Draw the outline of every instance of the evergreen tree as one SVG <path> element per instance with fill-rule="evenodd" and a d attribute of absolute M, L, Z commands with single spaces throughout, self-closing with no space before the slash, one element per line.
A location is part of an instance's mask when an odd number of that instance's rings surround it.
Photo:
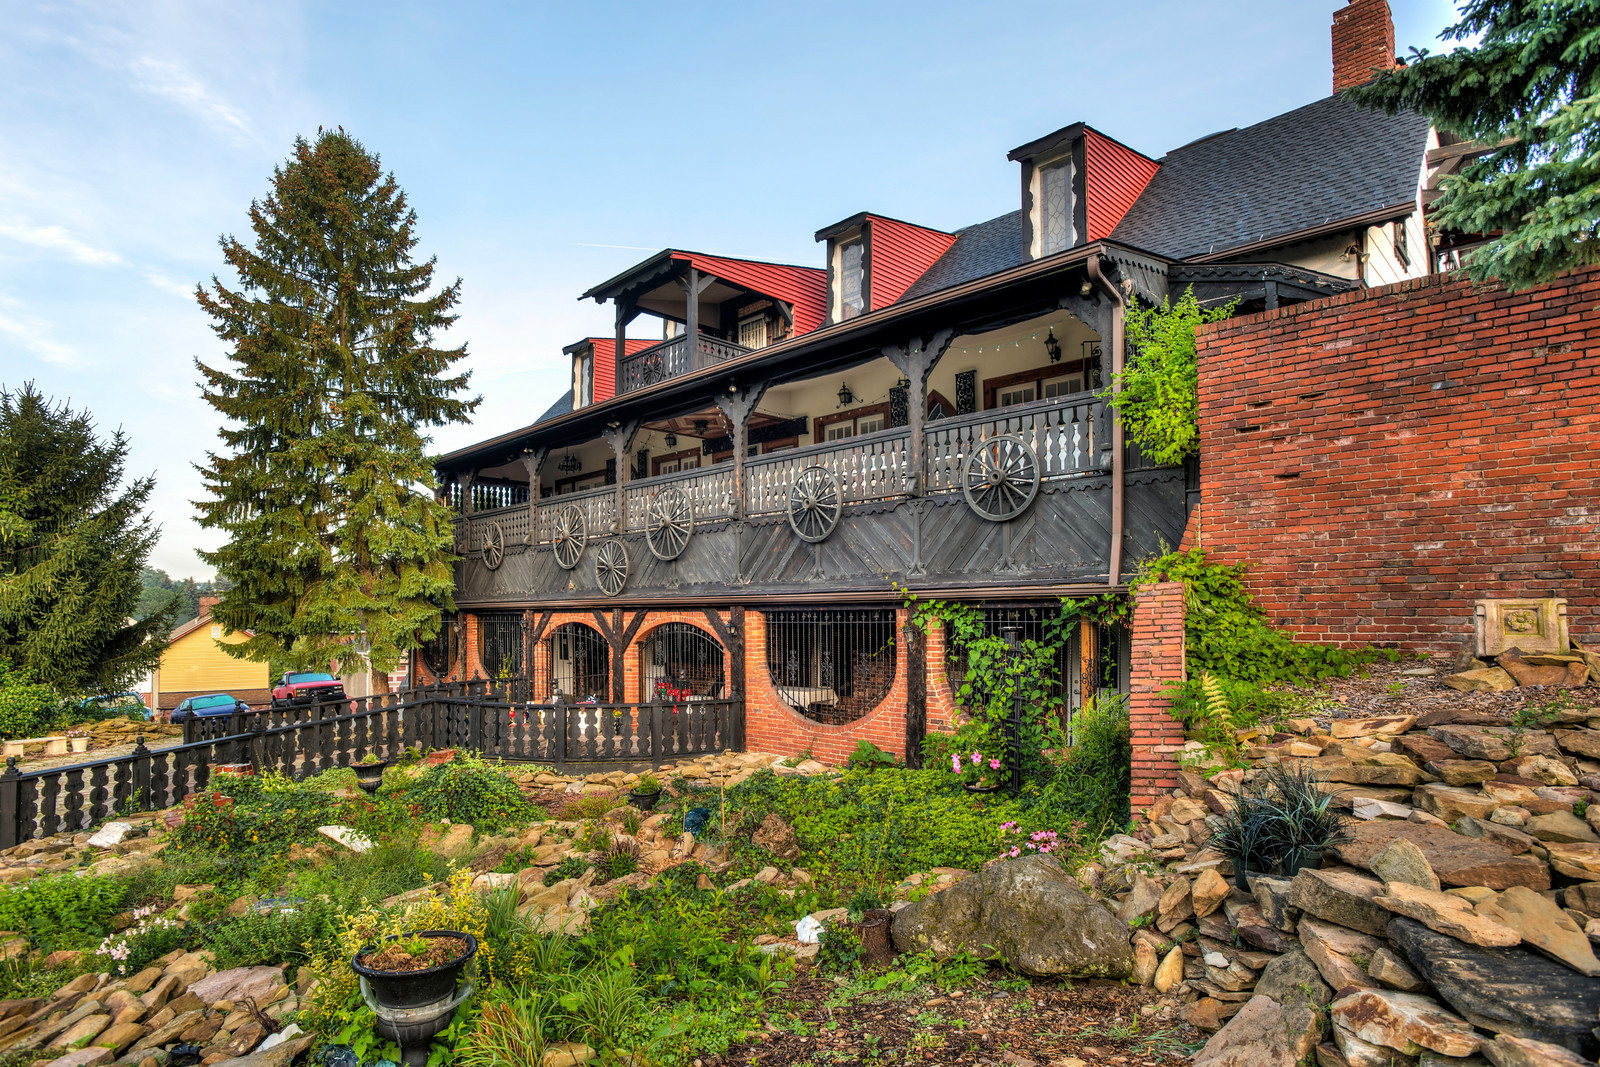
<path fill-rule="evenodd" d="M 155 481 L 144 477 L 121 487 L 128 444 L 120 429 L 108 439 L 97 437 L 91 416 L 50 402 L 29 383 L 14 393 L 0 389 L 0 660 L 63 694 L 125 688 L 158 664 L 178 607 L 172 596 L 140 622 L 130 623 L 142 593 L 141 572 L 160 531 L 143 511 Z"/>
<path fill-rule="evenodd" d="M 1443 31 L 1440 39 L 1461 41 L 1480 36 L 1477 47 L 1457 47 L 1446 56 L 1417 51 L 1414 61 L 1351 93 L 1356 102 L 1393 111 L 1408 109 L 1427 115 L 1440 130 L 1499 148 L 1464 165 L 1458 175 L 1446 177 L 1430 217 L 1437 226 L 1471 234 L 1503 231 L 1464 265 L 1476 280 L 1496 278 L 1514 291 L 1545 282 L 1566 271 L 1600 262 L 1600 93 L 1600 0 L 1465 0 L 1459 22 Z"/>
<path fill-rule="evenodd" d="M 467 350 L 434 348 L 433 335 L 455 321 L 461 280 L 428 297 L 436 261 L 413 262 L 415 216 L 393 176 L 382 173 L 379 159 L 341 129 L 296 140 L 291 158 L 274 172 L 270 194 L 250 207 L 253 248 L 227 235 L 220 242 L 226 260 L 243 281 L 238 292 L 217 282 L 197 293 L 217 335 L 231 347 L 232 366 L 218 369 L 198 361 L 206 398 L 228 421 L 219 434 L 227 450 L 210 454 L 202 472 L 211 498 L 198 503 L 202 525 L 227 532 L 229 543 L 202 556 L 230 586 L 212 614 L 228 630 L 253 632 L 250 640 L 224 648 L 237 657 L 311 667 L 339 657 L 351 639 L 364 632 L 374 669 L 390 671 L 405 650 L 436 633 L 442 607 L 453 608 L 449 510 L 433 498 L 423 428 L 466 420 L 479 401 L 456 398 L 470 376 L 448 372 Z"/>

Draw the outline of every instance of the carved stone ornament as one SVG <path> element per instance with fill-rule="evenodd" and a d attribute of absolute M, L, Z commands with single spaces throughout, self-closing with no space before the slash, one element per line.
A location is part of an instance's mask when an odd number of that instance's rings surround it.
<path fill-rule="evenodd" d="M 1530 653 L 1541 652 L 1559 653 L 1568 651 L 1570 645 L 1565 598 L 1531 598 L 1527 599 L 1488 599 L 1475 601 L 1476 654 L 1480 656 L 1497 656 L 1513 647 Z"/>

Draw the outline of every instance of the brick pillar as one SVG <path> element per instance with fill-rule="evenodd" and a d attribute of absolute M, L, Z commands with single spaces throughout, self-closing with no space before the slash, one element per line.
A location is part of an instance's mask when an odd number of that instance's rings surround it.
<path fill-rule="evenodd" d="M 1132 735 L 1132 812 L 1136 816 L 1176 784 L 1176 753 L 1184 743 L 1182 726 L 1170 713 L 1170 701 L 1161 695 L 1164 690 L 1185 677 L 1184 587 L 1181 582 L 1165 582 L 1141 588 L 1136 600 L 1131 637 L 1130 715 Z"/>

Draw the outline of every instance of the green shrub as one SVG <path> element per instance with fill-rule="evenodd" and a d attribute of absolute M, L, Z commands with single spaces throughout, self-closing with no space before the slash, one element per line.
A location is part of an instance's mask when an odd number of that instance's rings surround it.
<path fill-rule="evenodd" d="M 576 856 L 567 856 L 543 876 L 542 884 L 547 887 L 565 879 L 581 877 L 584 871 L 589 869 L 591 865 L 586 861 Z"/>
<path fill-rule="evenodd" d="M 604 882 L 634 874 L 639 868 L 640 848 L 636 841 L 628 839 L 619 839 L 611 844 L 597 867 Z"/>
<path fill-rule="evenodd" d="M 0 738 L 34 737 L 48 732 L 57 721 L 62 721 L 65 713 L 62 700 L 50 686 L 36 682 L 24 672 L 13 667 L 9 660 L 0 659 Z"/>
<path fill-rule="evenodd" d="M 1047 829 L 1043 824 L 1082 822 L 1090 838 L 1097 840 L 1125 826 L 1130 819 L 1131 759 L 1131 733 L 1127 697 L 1117 696 L 1109 698 L 1096 698 L 1079 709 L 1072 720 L 1074 746 L 1064 751 L 1051 777 L 1042 787 L 1037 810 L 1030 815 L 1029 821 Z"/>
<path fill-rule="evenodd" d="M 1281 764 L 1259 772 L 1254 779 L 1243 785 L 1233 804 L 1222 817 L 1222 823 L 1207 844 L 1231 860 L 1241 886 L 1247 870 L 1293 877 L 1303 865 L 1315 861 L 1324 849 L 1349 840 L 1346 818 L 1333 810 L 1334 794 L 1321 788 L 1321 779 L 1307 766 L 1289 767 Z"/>
<path fill-rule="evenodd" d="M 1351 650 L 1295 641 L 1294 636 L 1274 628 L 1243 585 L 1244 565 L 1213 562 L 1203 548 L 1195 547 L 1185 551 L 1173 551 L 1144 562 L 1133 584 L 1137 587 L 1163 580 L 1180 581 L 1185 585 L 1186 658 L 1190 671 L 1214 673 L 1226 678 L 1263 684 L 1347 674 L 1359 665 L 1386 654 L 1373 649 Z"/>
<path fill-rule="evenodd" d="M 470 823 L 479 833 L 492 834 L 508 827 L 525 825 L 540 814 L 510 777 L 473 756 L 461 755 L 449 762 L 431 767 L 414 779 L 397 785 L 398 796 L 421 817 L 431 821 L 449 820 L 453 823 Z"/>
<path fill-rule="evenodd" d="M 0 893 L 0 929 L 18 931 L 41 951 L 92 947 L 96 941 L 110 931 L 111 919 L 125 907 L 127 889 L 124 884 L 109 878 L 62 875 L 37 879 Z"/>
<path fill-rule="evenodd" d="M 1216 308 L 1202 309 L 1190 286 L 1174 305 L 1164 299 L 1162 306 L 1147 308 L 1134 303 L 1126 311 L 1127 342 L 1131 351 L 1123 372 L 1117 376 L 1117 390 L 1109 386 L 1101 393 L 1120 414 L 1130 440 L 1138 445 L 1145 458 L 1159 464 L 1177 464 L 1198 450 L 1197 399 L 1198 376 L 1196 334 L 1197 326 L 1231 317 L 1238 301 Z"/>
<path fill-rule="evenodd" d="M 340 908 L 325 898 L 311 898 L 297 901 L 289 908 L 267 912 L 253 912 L 217 921 L 206 930 L 203 940 L 206 948 L 215 953 L 215 965 L 218 970 L 247 966 L 296 963 L 309 959 L 312 954 L 336 947 Z"/>
<path fill-rule="evenodd" d="M 878 767 L 893 767 L 898 760 L 892 752 L 882 749 L 866 739 L 859 739 L 855 750 L 847 760 L 847 767 L 869 770 Z"/>

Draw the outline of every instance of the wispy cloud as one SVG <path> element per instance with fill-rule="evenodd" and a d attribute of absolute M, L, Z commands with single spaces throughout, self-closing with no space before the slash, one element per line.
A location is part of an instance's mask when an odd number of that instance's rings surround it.
<path fill-rule="evenodd" d="M 61 253 L 74 262 L 90 265 L 107 267 L 120 265 L 124 260 L 117 253 L 90 245 L 76 237 L 61 226 L 37 226 L 18 220 L 0 219 L 0 236 L 26 245 Z"/>
<path fill-rule="evenodd" d="M 138 88 L 176 103 L 208 123 L 252 141 L 257 140 L 257 134 L 247 117 L 211 89 L 194 74 L 180 63 L 146 54 L 132 56 L 128 63 L 128 68 Z"/>
<path fill-rule="evenodd" d="M 143 271 L 144 278 L 150 285 L 186 300 L 192 300 L 195 289 L 194 283 L 186 282 L 174 278 L 156 269 L 148 268 Z"/>
<path fill-rule="evenodd" d="M 19 303 L 13 299 L 0 297 L 0 337 L 6 337 L 48 362 L 56 364 L 70 364 L 79 361 L 78 353 L 72 348 L 55 340 L 50 334 L 48 327 L 38 320 L 21 312 Z"/>

